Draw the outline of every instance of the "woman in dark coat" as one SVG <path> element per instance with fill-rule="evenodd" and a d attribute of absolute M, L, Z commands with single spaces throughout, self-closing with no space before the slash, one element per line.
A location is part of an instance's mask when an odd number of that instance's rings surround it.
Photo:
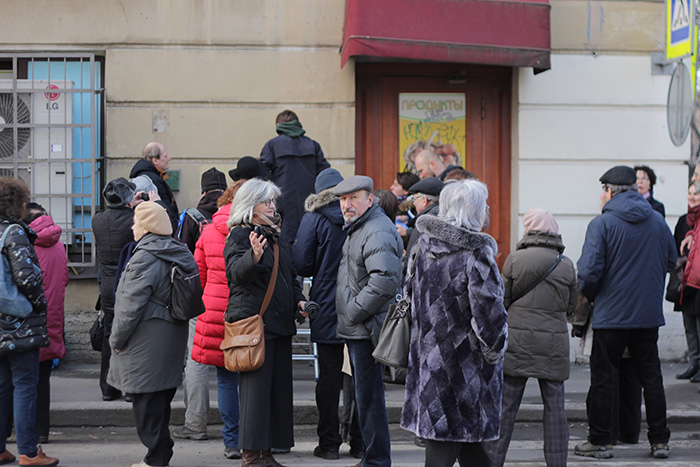
<path fill-rule="evenodd" d="M 9 416 L 14 413 L 16 433 L 16 443 L 20 456 L 20 464 L 29 465 L 55 466 L 59 461 L 55 458 L 47 457 L 37 445 L 36 416 L 37 385 L 39 377 L 39 365 L 40 347 L 47 347 L 49 343 L 46 325 L 47 306 L 39 263 L 32 244 L 37 235 L 21 220 L 25 214 L 25 206 L 29 199 L 29 191 L 24 182 L 19 179 L 4 177 L 0 179 L 0 235 L 6 234 L 2 248 L 3 261 L 20 293 L 26 297 L 32 309 L 27 318 L 23 319 L 4 314 L 6 310 L 0 309 L 0 464 L 15 462 L 15 456 L 6 449 L 6 439 L 11 434 L 7 431 Z"/>
<path fill-rule="evenodd" d="M 115 315 L 109 343 L 113 351 L 107 380 L 112 386 L 132 395 L 134 416 L 139 437 L 148 450 L 144 460 L 131 467 L 167 466 L 173 454 L 173 442 L 169 434 L 170 405 L 177 388 L 181 384 L 189 322 L 182 320 L 175 320 L 164 303 L 170 303 L 172 288 L 170 273 L 171 264 L 175 263 L 187 271 L 197 271 L 194 258 L 185 245 L 173 239 L 170 219 L 164 207 L 152 200 L 138 205 L 134 212 L 133 234 L 137 243 L 119 281 L 115 299 Z"/>
<path fill-rule="evenodd" d="M 234 322 L 259 313 L 270 281 L 274 263 L 273 244 L 279 247 L 279 266 L 272 299 L 263 316 L 265 339 L 265 362 L 258 370 L 239 373 L 239 444 L 243 458 L 242 466 L 280 466 L 270 452 L 272 446 L 279 449 L 291 448 L 293 444 L 292 351 L 291 346 L 292 336 L 296 334 L 294 319 L 296 306 L 303 310 L 306 303 L 292 263 L 290 242 L 281 234 L 280 218 L 274 208 L 281 191 L 274 183 L 252 178 L 238 190 L 232 204 L 228 224 L 230 231 L 224 250 L 225 265 L 230 294 L 225 318 L 226 322 Z"/>
<path fill-rule="evenodd" d="M 503 269 L 503 276 L 505 288 L 504 303 L 508 308 L 508 321 L 509 343 L 504 362 L 504 381 L 500 439 L 487 443 L 487 449 L 495 467 L 503 466 L 526 383 L 529 378 L 537 378 L 544 407 L 543 423 L 545 460 L 548 467 L 565 467 L 567 463 L 569 433 L 565 407 L 565 394 L 564 381 L 569 378 L 570 363 L 567 315 L 573 314 L 577 299 L 577 281 L 574 266 L 570 259 L 562 256 L 564 248 L 555 218 L 548 212 L 538 208 L 526 211 L 523 220 L 526 233 L 506 260 Z M 548 270 L 546 277 L 527 293 L 523 294 L 531 285 L 536 283 Z"/>
<path fill-rule="evenodd" d="M 636 170 L 638 191 L 651 205 L 654 210 L 658 212 L 665 218 L 665 209 L 664 205 L 653 197 L 653 187 L 655 184 L 657 179 L 654 171 L 649 166 L 638 166 L 634 167 L 635 172 Z"/>
<path fill-rule="evenodd" d="M 486 215 L 487 187 L 476 179 L 450 183 L 440 192 L 440 214 L 421 216 L 415 225 L 422 234 L 409 263 L 405 292 L 411 303 L 411 339 L 401 426 L 426 440 L 426 467 L 451 467 L 458 458 L 460 465 L 489 466 L 490 462 L 482 442 L 497 439 L 499 434 L 504 355 L 508 339 L 505 309 L 503 303 L 504 286 L 495 259 L 497 248 L 495 240 L 481 231 Z"/>

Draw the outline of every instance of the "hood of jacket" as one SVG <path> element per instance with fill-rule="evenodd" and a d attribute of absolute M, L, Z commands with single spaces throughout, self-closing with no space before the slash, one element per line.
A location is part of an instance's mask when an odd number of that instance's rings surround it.
<path fill-rule="evenodd" d="M 60 239 L 62 228 L 54 223 L 54 221 L 50 215 L 44 215 L 35 219 L 29 226 L 36 232 L 37 237 L 34 243 L 37 246 L 47 248 L 57 243 Z"/>
<path fill-rule="evenodd" d="M 229 230 L 227 223 L 230 215 L 231 205 L 230 203 L 223 206 L 217 210 L 214 214 L 212 218 L 212 222 L 215 227 L 219 232 L 225 236 L 228 236 Z"/>
<path fill-rule="evenodd" d="M 456 226 L 447 222 L 442 219 L 432 215 L 424 215 L 417 218 L 416 227 L 421 233 L 426 233 L 448 244 L 458 248 L 473 251 L 487 246 L 491 247 L 495 255 L 498 251 L 496 242 L 490 235 L 480 232 L 475 232 L 462 227 Z M 437 255 L 440 253 L 440 249 L 431 250 L 431 252 Z"/>
<path fill-rule="evenodd" d="M 640 194 L 634 191 L 628 191 L 615 196 L 604 205 L 602 213 L 609 213 L 629 223 L 637 224 L 644 221 L 650 217 L 654 211 L 648 201 Z"/>
<path fill-rule="evenodd" d="M 342 225 L 344 224 L 344 220 L 337 196 L 333 194 L 330 190 L 325 190 L 318 194 L 312 194 L 308 196 L 305 202 L 305 210 L 308 212 L 317 212 L 330 220 L 333 224 Z"/>
<path fill-rule="evenodd" d="M 525 249 L 529 247 L 542 247 L 554 249 L 562 254 L 565 248 L 560 234 L 553 234 L 537 231 L 529 231 L 531 232 L 526 232 L 522 239 L 516 244 L 516 250 Z"/>
<path fill-rule="evenodd" d="M 217 210 L 217 203 L 218 199 L 223 195 L 223 191 L 211 191 L 204 194 L 197 205 L 197 209 L 206 217 L 211 218 Z"/>
<path fill-rule="evenodd" d="M 175 263 L 187 270 L 192 271 L 196 266 L 193 255 L 185 244 L 178 242 L 169 236 L 148 233 L 138 241 L 135 251 L 139 249 L 147 251 L 163 261 L 170 263 Z"/>
<path fill-rule="evenodd" d="M 156 174 L 162 178 L 160 173 L 157 169 L 153 164 L 153 163 L 148 160 L 141 158 L 143 159 L 139 159 L 133 167 L 129 175 L 129 178 L 134 178 L 138 176 L 147 172 L 152 172 Z"/>

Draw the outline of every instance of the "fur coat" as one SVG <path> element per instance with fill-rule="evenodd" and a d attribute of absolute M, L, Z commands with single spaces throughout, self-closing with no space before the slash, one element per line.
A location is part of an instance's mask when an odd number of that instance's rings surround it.
<path fill-rule="evenodd" d="M 457 442 L 478 442 L 497 439 L 499 435 L 503 373 L 503 361 L 508 339 L 505 308 L 503 304 L 504 286 L 495 261 L 497 244 L 489 235 L 454 226 L 435 216 L 428 215 L 420 217 L 416 225 L 422 234 L 416 248 L 415 256 L 409 261 L 409 270 L 413 277 L 406 282 L 406 292 L 411 304 L 411 340 L 406 382 L 405 400 L 401 420 L 401 427 L 429 440 Z"/>

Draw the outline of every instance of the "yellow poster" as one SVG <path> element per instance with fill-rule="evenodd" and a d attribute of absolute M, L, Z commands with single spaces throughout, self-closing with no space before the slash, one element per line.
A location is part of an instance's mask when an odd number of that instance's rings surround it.
<path fill-rule="evenodd" d="M 430 148 L 443 159 L 446 165 L 456 165 L 463 166 L 466 142 L 466 97 L 464 93 L 399 93 L 399 133 L 400 171 L 411 171 L 415 173 L 415 156 L 423 149 Z"/>

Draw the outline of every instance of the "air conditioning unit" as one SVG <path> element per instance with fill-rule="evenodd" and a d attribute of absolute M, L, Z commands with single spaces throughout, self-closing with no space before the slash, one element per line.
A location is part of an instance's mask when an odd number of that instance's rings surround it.
<path fill-rule="evenodd" d="M 73 226 L 72 186 L 73 150 L 73 129 L 64 125 L 73 123 L 73 102 L 72 93 L 57 92 L 58 89 L 73 89 L 73 81 L 17 80 L 17 123 L 31 126 L 27 128 L 17 128 L 17 149 L 15 153 L 15 137 L 12 125 L 15 120 L 13 85 L 13 80 L 0 79 L 0 174 L 8 171 L 12 176 L 16 158 L 19 168 L 19 176 L 29 184 L 33 200 L 43 205 L 51 214 L 55 222 L 65 229 Z M 64 233 L 62 241 L 70 243 L 71 238 Z"/>

